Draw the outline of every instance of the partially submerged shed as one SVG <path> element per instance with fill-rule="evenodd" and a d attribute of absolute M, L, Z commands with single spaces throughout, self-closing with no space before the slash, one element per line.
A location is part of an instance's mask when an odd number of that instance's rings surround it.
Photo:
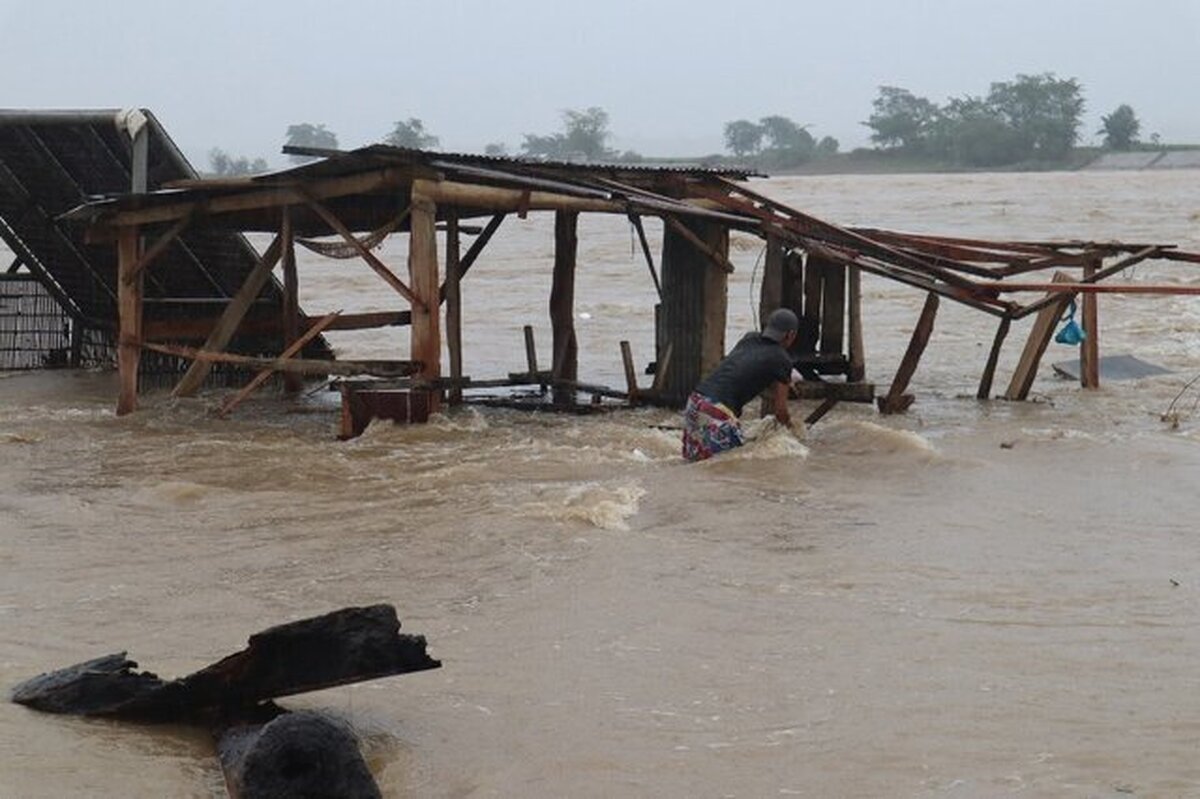
<path fill-rule="evenodd" d="M 109 241 L 89 241 L 81 227 L 64 222 L 62 214 L 99 196 L 156 191 L 173 181 L 198 177 L 151 111 L 143 109 L 84 111 L 0 110 L 0 238 L 14 254 L 13 262 L 0 265 L 6 283 L 0 289 L 0 353 L 11 353 L 0 368 L 41 364 L 111 362 L 116 343 L 119 288 L 117 254 Z M 257 254 L 239 232 L 197 225 L 175 236 L 158 256 L 159 268 L 147 276 L 142 294 L 145 330 L 154 336 L 160 325 L 219 311 L 237 291 L 257 261 Z M 269 279 L 254 300 L 256 315 L 277 319 L 283 296 L 279 282 Z M 247 327 L 236 343 L 242 351 L 267 352 L 277 350 L 277 339 Z M 150 371 L 178 369 L 176 358 L 154 356 Z M 39 352 L 39 360 L 18 357 L 32 348 Z M 310 350 L 315 354 L 329 354 L 321 341 Z"/>

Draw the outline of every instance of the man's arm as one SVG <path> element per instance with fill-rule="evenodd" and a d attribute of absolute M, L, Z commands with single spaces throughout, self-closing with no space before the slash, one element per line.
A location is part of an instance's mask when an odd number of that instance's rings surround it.
<path fill-rule="evenodd" d="M 790 425 L 790 413 L 788 407 L 788 402 L 790 382 L 786 381 L 781 381 L 773 384 L 772 406 L 774 410 L 774 415 L 778 422 L 786 426 Z"/>

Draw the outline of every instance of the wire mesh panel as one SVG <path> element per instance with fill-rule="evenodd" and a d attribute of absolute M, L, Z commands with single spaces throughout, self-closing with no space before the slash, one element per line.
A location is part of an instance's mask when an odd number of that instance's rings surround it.
<path fill-rule="evenodd" d="M 68 314 L 35 278 L 24 275 L 0 275 L 0 370 L 33 369 L 69 365 L 71 360 L 72 330 L 73 322 Z"/>

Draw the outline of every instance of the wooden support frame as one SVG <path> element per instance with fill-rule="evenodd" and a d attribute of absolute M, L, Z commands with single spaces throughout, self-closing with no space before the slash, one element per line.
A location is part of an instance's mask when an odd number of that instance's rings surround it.
<path fill-rule="evenodd" d="M 141 277 L 144 271 L 173 244 L 191 223 L 194 215 L 188 215 L 178 220 L 148 248 L 144 251 L 138 260 L 125 274 L 122 279 L 131 283 Z"/>
<path fill-rule="evenodd" d="M 1031 389 L 1041 358 L 1045 351 L 1054 332 L 1055 327 L 1065 310 L 1074 297 L 1073 293 L 1053 293 L 1046 296 L 1053 301 L 1041 308 L 1037 315 L 1016 369 L 1005 394 L 1006 400 L 1026 400 Z M 1070 277 L 1062 272 L 1054 272 L 1053 283 L 1071 283 Z"/>
<path fill-rule="evenodd" d="M 269 367 L 259 372 L 249 383 L 224 403 L 216 414 L 222 418 L 227 415 L 269 379 L 275 370 Z M 320 319 L 300 337 L 291 343 L 280 355 L 278 361 L 286 361 L 301 351 L 304 346 L 323 331 L 341 312 L 335 311 Z"/>
<path fill-rule="evenodd" d="M 622 340 L 619 344 L 620 348 L 624 373 L 626 382 L 628 399 L 631 404 L 635 404 L 639 396 L 639 391 L 635 364 L 633 358 L 630 342 L 626 340 Z"/>
<path fill-rule="evenodd" d="M 292 372 L 304 375 L 370 376 L 388 379 L 408 377 L 421 368 L 419 362 L 408 360 L 339 360 L 257 357 L 225 352 L 217 352 L 176 345 L 147 342 L 142 345 L 144 349 L 191 360 L 213 363 L 227 363 L 254 369 L 266 369 L 283 373 Z M 327 329 L 334 329 L 335 325 L 330 324 Z"/>
<path fill-rule="evenodd" d="M 419 306 L 424 310 L 428 310 L 425 302 L 414 289 L 410 289 L 393 271 L 376 256 L 327 208 L 315 200 L 310 199 L 305 203 L 351 246 L 355 249 L 366 263 L 391 287 L 407 299 L 415 308 Z M 414 214 L 416 210 L 410 207 L 408 214 Z M 436 259 L 436 244 L 434 250 Z"/>
<path fill-rule="evenodd" d="M 879 411 L 886 415 L 904 411 L 912 404 L 913 396 L 905 392 L 931 336 L 940 301 L 938 295 L 932 292 L 928 294 L 910 341 L 887 395 L 877 400 Z"/>
<path fill-rule="evenodd" d="M 553 274 L 549 303 L 549 312 L 552 330 L 552 374 L 556 383 L 553 394 L 553 401 L 560 405 L 570 404 L 574 398 L 574 392 L 559 386 L 557 381 L 574 381 L 578 379 L 578 346 L 574 318 L 575 296 L 575 278 L 577 263 L 578 237 L 578 212 L 558 211 L 555 215 L 555 244 Z M 531 363 L 531 374 L 536 372 Z"/>
<path fill-rule="evenodd" d="M 282 239 L 277 235 L 250 273 L 236 295 L 228 303 L 220 319 L 206 340 L 202 349 L 219 352 L 225 350 L 249 309 L 266 284 L 275 265 L 281 257 Z M 173 396 L 180 397 L 192 396 L 200 387 L 211 369 L 210 362 L 196 360 L 173 390 Z"/>
<path fill-rule="evenodd" d="M 527 374 L 532 378 L 536 378 L 540 373 L 538 366 L 536 346 L 533 327 L 530 325 L 524 325 L 523 330 L 525 351 L 527 363 Z"/>
<path fill-rule="evenodd" d="M 492 237 L 502 224 L 508 214 L 498 213 L 491 218 L 481 233 L 475 240 L 460 261 L 459 274 L 460 281 L 468 272 Z M 444 283 L 439 292 L 439 301 L 445 301 L 447 288 Z"/>
<path fill-rule="evenodd" d="M 143 330 L 143 306 L 144 272 L 135 275 L 133 271 L 140 259 L 141 237 L 138 227 L 123 227 L 118 232 L 118 308 L 119 314 L 118 349 L 119 390 L 116 411 L 118 417 L 135 411 L 138 403 L 138 377 Z"/>

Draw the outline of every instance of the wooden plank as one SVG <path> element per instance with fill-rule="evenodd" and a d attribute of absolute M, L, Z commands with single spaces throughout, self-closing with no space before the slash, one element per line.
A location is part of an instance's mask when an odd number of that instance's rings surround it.
<path fill-rule="evenodd" d="M 412 186 L 409 252 L 409 274 L 415 299 L 410 330 L 411 358 L 422 362 L 422 368 L 418 375 L 422 380 L 434 380 L 441 376 L 441 361 L 439 283 L 439 269 L 436 232 L 436 206 L 430 196 L 430 190 L 436 183 L 425 180 L 414 181 Z M 428 410 L 431 414 L 439 409 L 440 393 L 434 392 L 429 397 Z"/>
<path fill-rule="evenodd" d="M 120 417 L 137 409 L 138 379 L 142 336 L 144 273 L 131 277 L 131 272 L 139 261 L 140 231 L 135 227 L 128 227 L 120 230 L 118 237 L 118 309 L 119 317 L 118 340 L 118 357 L 119 389 L 116 412 Z"/>
<path fill-rule="evenodd" d="M 445 292 L 446 314 L 445 322 L 450 375 L 452 379 L 462 378 L 462 313 L 460 247 L 459 222 L 456 209 L 447 212 L 446 223 L 446 273 L 443 285 Z M 449 405 L 456 405 L 462 403 L 462 388 L 454 385 L 447 393 Z"/>
<path fill-rule="evenodd" d="M 846 281 L 845 267 L 835 264 L 825 264 L 825 275 L 822 288 L 823 296 L 820 341 L 819 352 L 827 354 L 843 353 Z"/>
<path fill-rule="evenodd" d="M 782 240 L 778 236 L 767 234 L 759 302 L 759 330 L 765 328 L 768 316 L 775 310 L 784 305 L 784 248 Z"/>
<path fill-rule="evenodd" d="M 259 357 L 225 352 L 216 352 L 178 345 L 145 342 L 141 348 L 185 359 L 213 363 L 227 363 L 252 369 L 268 369 L 273 371 L 322 376 L 333 375 L 355 376 L 368 375 L 383 378 L 407 377 L 420 369 L 420 363 L 409 360 L 337 360 Z"/>
<path fill-rule="evenodd" d="M 812 332 L 812 345 L 815 352 L 819 341 L 819 335 L 822 328 L 822 309 L 821 305 L 824 294 L 823 287 L 826 260 L 813 253 L 809 253 L 806 259 L 807 263 L 804 268 L 802 297 L 803 301 L 803 311 L 802 315 L 805 321 L 802 327 Z"/>
<path fill-rule="evenodd" d="M 852 382 L 859 382 L 865 379 L 865 359 L 862 306 L 861 271 L 858 266 L 850 266 L 846 268 L 847 292 L 848 366 L 847 379 Z"/>
<path fill-rule="evenodd" d="M 259 372 L 247 385 L 224 403 L 217 413 L 219 417 L 224 417 L 234 409 L 270 378 L 275 370 L 269 367 Z M 337 311 L 325 316 L 286 348 L 279 357 L 278 361 L 285 361 L 297 354 L 306 344 L 314 338 L 339 315 L 341 311 Z"/>
<path fill-rule="evenodd" d="M 839 403 L 839 399 L 830 398 L 826 398 L 804 419 L 804 425 L 812 425 L 816 423 L 821 419 Z"/>
<path fill-rule="evenodd" d="M 576 380 L 578 376 L 578 347 L 574 321 L 575 279 L 577 260 L 577 232 L 578 212 L 558 211 L 555 215 L 555 254 L 549 304 L 549 310 L 552 332 L 552 372 L 556 380 Z M 556 386 L 553 396 L 554 402 L 559 405 L 568 404 L 574 401 L 574 392 Z M 531 373 L 537 372 L 531 361 Z"/>
<path fill-rule="evenodd" d="M 636 368 L 633 359 L 630 342 L 623 339 L 620 343 L 620 348 L 628 396 L 631 402 L 636 401 L 639 392 L 638 388 Z"/>
<path fill-rule="evenodd" d="M 804 400 L 834 399 L 841 401 L 864 403 L 874 402 L 875 396 L 875 384 L 863 382 L 802 381 L 792 385 L 791 393 L 795 398 Z"/>
<path fill-rule="evenodd" d="M 1062 294 L 1141 294 L 1164 295 L 1200 295 L 1200 285 L 1178 284 L 1105 283 L 1081 282 L 1071 282 L 1069 278 L 1064 283 L 1023 283 L 1005 284 L 1003 290 L 1015 292 L 1020 291 L 1045 291 L 1051 295 Z"/>
<path fill-rule="evenodd" d="M 352 247 L 357 251 L 362 259 L 392 288 L 411 302 L 415 306 L 425 307 L 424 300 L 419 297 L 417 292 L 411 289 L 385 264 L 366 247 L 334 214 L 313 199 L 305 203 Z"/>
<path fill-rule="evenodd" d="M 202 349 L 219 352 L 226 348 L 247 312 L 267 282 L 274 267 L 281 255 L 282 247 L 281 238 L 277 236 L 251 271 L 236 295 L 230 300 L 217 324 L 207 338 Z M 203 383 L 211 368 L 211 362 L 196 360 L 173 390 L 173 397 L 192 396 Z"/>
<path fill-rule="evenodd" d="M 673 351 L 673 345 L 669 342 L 665 347 L 661 356 L 655 366 L 655 371 L 651 388 L 651 392 L 656 395 L 660 394 L 664 389 L 667 375 Z"/>
<path fill-rule="evenodd" d="M 282 244 L 282 257 L 283 293 L 281 327 L 282 332 L 283 348 L 287 348 L 299 338 L 299 321 L 298 278 L 295 254 L 295 246 L 290 207 L 282 208 L 280 236 Z M 284 392 L 291 394 L 299 392 L 303 385 L 301 377 L 293 373 L 284 373 Z"/>
<path fill-rule="evenodd" d="M 989 400 L 994 376 L 1002 346 L 1011 326 L 1012 319 L 1004 316 L 999 323 L 984 371 L 982 375 L 977 393 L 977 398 L 983 400 Z"/>
<path fill-rule="evenodd" d="M 1017 367 L 1005 395 L 1006 400 L 1025 400 L 1028 396 L 1035 378 L 1039 363 L 1054 333 L 1055 327 L 1074 295 L 1070 293 L 1052 293 L 1053 302 L 1044 306 L 1039 312 L 1034 322 Z M 1055 283 L 1071 284 L 1070 276 L 1062 272 L 1056 272 L 1053 277 Z"/>
<path fill-rule="evenodd" d="M 1085 285 L 1096 284 L 1130 267 L 1150 258 L 1165 258 L 1166 254 L 1161 247 L 1154 246 L 1144 248 L 1101 269 L 1089 276 L 1088 280 L 1083 281 Z M 1058 282 L 1051 284 L 1033 284 L 1041 287 L 1033 290 L 1048 290 L 1047 295 L 1041 299 L 1019 308 L 1012 315 L 1015 320 L 1041 311 L 1045 307 L 1056 302 L 1056 292 L 1051 289 L 1058 289 Z"/>
<path fill-rule="evenodd" d="M 1080 344 L 1081 373 L 1080 378 L 1081 386 L 1086 389 L 1098 389 L 1100 384 L 1098 318 L 1098 299 L 1095 293 L 1085 292 L 1081 301 L 1082 311 L 1081 320 L 1085 338 Z M 1085 282 L 1096 274 L 1102 266 L 1102 258 L 1092 258 L 1084 265 L 1083 278 Z"/>
<path fill-rule="evenodd" d="M 931 335 L 939 304 L 939 295 L 929 292 L 908 346 L 887 395 L 878 399 L 878 406 L 881 413 L 890 414 L 904 411 L 912 403 L 912 396 L 905 393 Z"/>

